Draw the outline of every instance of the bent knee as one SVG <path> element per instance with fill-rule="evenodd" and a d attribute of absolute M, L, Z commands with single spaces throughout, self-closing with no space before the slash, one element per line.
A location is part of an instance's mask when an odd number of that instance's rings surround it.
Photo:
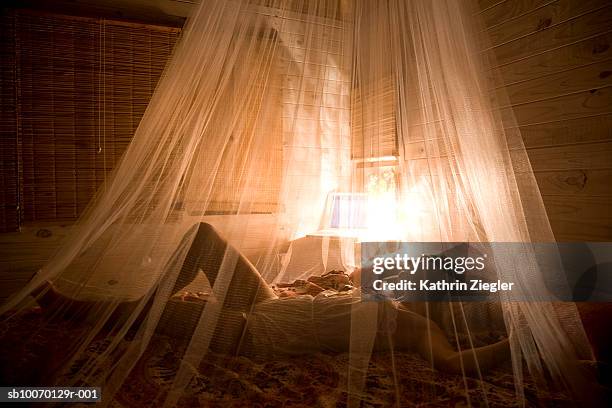
<path fill-rule="evenodd" d="M 219 232 L 217 230 L 212 224 L 205 222 L 201 222 L 197 224 L 196 223 L 197 230 L 197 234 L 203 236 L 214 236 L 219 237 L 221 236 Z"/>
<path fill-rule="evenodd" d="M 212 224 L 205 222 L 200 222 L 196 224 L 198 229 L 198 231 L 205 232 L 213 231 L 216 232 L 216 230 L 213 226 Z"/>

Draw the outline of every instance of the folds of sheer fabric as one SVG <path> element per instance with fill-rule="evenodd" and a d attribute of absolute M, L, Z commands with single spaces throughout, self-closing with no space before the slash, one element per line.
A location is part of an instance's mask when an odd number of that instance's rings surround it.
<path fill-rule="evenodd" d="M 82 305 L 86 335 L 74 341 L 57 381 L 103 386 L 106 403 L 119 390 L 157 332 L 180 333 L 185 348 L 169 392 L 159 398 L 168 406 L 176 405 L 199 364 L 209 351 L 238 353 L 250 318 L 261 344 L 276 352 L 278 339 L 265 338 L 267 324 L 286 324 L 286 333 L 297 330 L 296 321 L 310 319 L 303 309 L 278 311 L 267 283 L 287 282 L 326 272 L 332 264 L 350 271 L 357 265 L 355 251 L 357 240 L 536 242 L 554 240 L 528 159 L 491 56 L 481 51 L 486 48 L 477 14 L 465 1 L 391 0 L 340 2 L 333 0 L 204 0 L 187 22 L 180 41 L 130 145 L 109 182 L 105 183 L 58 252 L 25 288 L 6 304 L 2 311 L 13 310 L 34 290 L 50 280 L 58 292 Z M 575 307 L 571 304 L 509 303 L 501 295 L 485 305 L 438 304 L 422 307 L 422 313 L 436 321 L 450 336 L 495 324 L 511 333 L 512 364 L 517 398 L 524 398 L 522 384 L 525 374 L 539 379 L 543 387 L 552 384 L 579 389 L 584 378 L 577 368 L 578 359 L 592 357 Z M 364 194 L 374 164 L 391 160 L 396 179 L 394 191 L 381 198 L 382 208 L 393 208 L 393 218 L 379 218 L 354 234 L 340 234 L 333 252 L 328 240 L 311 238 L 328 226 L 330 194 L 339 193 Z M 349 404 L 357 406 L 380 327 L 379 309 L 360 306 L 358 292 L 341 306 L 347 327 L 339 331 L 349 338 L 339 339 L 349 353 L 347 369 Z M 495 276 L 512 281 L 526 294 L 535 293 L 543 284 L 535 260 L 502 253 L 496 255 Z M 213 296 L 196 307 L 175 305 L 171 297 L 193 279 Z M 215 248 L 201 231 L 200 222 L 210 223 L 227 242 Z M 87 348 L 102 336 L 109 337 L 104 350 L 83 360 Z M 74 307 L 54 305 L 53 318 L 72 311 Z M 244 270 L 257 270 L 262 280 L 243 280 Z M 320 351 L 321 346 L 307 343 L 287 346 Z M 215 269 L 215 280 L 207 279 L 206 269 Z M 332 306 L 317 313 L 334 313 Z"/>

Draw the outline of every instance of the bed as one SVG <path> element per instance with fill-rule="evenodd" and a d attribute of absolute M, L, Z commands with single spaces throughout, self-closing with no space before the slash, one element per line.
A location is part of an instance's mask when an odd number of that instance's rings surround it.
<path fill-rule="evenodd" d="M 240 356 L 231 356 L 211 353 L 201 362 L 193 379 L 183 394 L 178 406 L 231 407 L 344 407 L 347 399 L 347 381 L 348 353 L 334 354 L 320 353 L 271 359 L 262 361 Z M 407 352 L 379 352 L 373 356 L 367 373 L 363 406 L 380 407 L 392 406 L 396 400 L 404 407 L 420 406 L 437 407 L 479 405 L 486 403 L 491 407 L 505 407 L 518 406 L 510 364 L 494 369 L 481 378 L 467 378 L 434 370 L 418 354 Z M 86 327 L 70 321 L 61 321 L 45 325 L 45 311 L 39 307 L 33 307 L 17 318 L 0 323 L 0 375 L 2 384 L 35 385 L 45 383 L 50 373 L 56 372 L 66 354 L 61 345 L 86 331 Z M 162 404 L 176 371 L 185 346 L 183 341 L 167 334 L 156 334 L 112 403 L 115 407 L 153 406 Z M 275 287 L 280 296 L 291 296 L 321 290 L 348 290 L 351 286 L 342 273 L 332 273 L 324 277 Z M 527 377 L 524 390 L 528 406 L 573 406 L 572 402 L 562 392 L 537 390 L 534 383 Z M 178 306 L 202 300 L 203 294 L 185 292 L 177 294 L 172 300 Z M 98 354 L 111 339 L 106 337 L 93 343 L 87 350 L 86 355 Z M 480 334 L 476 341 L 483 344 L 497 340 L 503 334 L 490 331 L 485 334 Z M 25 375 L 18 367 L 33 367 Z M 397 369 L 395 378 L 390 368 L 393 363 Z M 120 347 L 128 347 L 129 341 L 124 339 Z M 464 344 L 468 339 L 459 339 Z"/>

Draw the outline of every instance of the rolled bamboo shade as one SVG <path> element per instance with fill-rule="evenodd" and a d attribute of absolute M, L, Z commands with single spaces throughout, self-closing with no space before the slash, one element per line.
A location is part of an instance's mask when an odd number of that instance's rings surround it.
<path fill-rule="evenodd" d="M 0 210 L 0 230 L 14 230 L 18 224 L 19 216 L 16 205 L 19 201 L 22 221 L 44 221 L 77 218 L 87 205 L 96 190 L 104 181 L 129 143 L 145 110 L 179 34 L 179 29 L 86 18 L 45 14 L 24 10 L 4 14 L 2 25 L 2 142 L 1 182 L 3 206 Z M 23 174 L 15 170 L 20 166 Z"/>
<path fill-rule="evenodd" d="M 395 110 L 395 90 L 394 85 L 390 77 L 386 77 L 380 80 L 381 84 L 371 84 L 357 88 L 353 93 L 353 107 L 351 120 L 352 142 L 352 159 L 362 159 L 391 156 L 398 156 L 398 147 Z"/>
<path fill-rule="evenodd" d="M 1 117 L 0 198 L 0 231 L 12 231 L 18 229 L 20 222 L 74 220 L 83 212 L 99 187 L 103 184 L 130 142 L 180 34 L 180 29 L 175 28 L 44 13 L 31 10 L 10 10 L 1 16 L 2 37 L 0 44 Z M 264 126 L 268 135 L 265 148 L 260 150 L 267 165 L 256 177 L 250 212 L 276 212 L 282 169 L 282 152 L 281 115 L 268 112 L 275 120 L 255 121 L 253 126 Z M 233 166 L 220 169 L 209 210 L 219 214 L 234 213 L 244 198 L 235 195 L 237 184 L 244 181 L 240 157 L 241 149 L 238 145 L 231 153 L 237 155 Z M 276 97 L 280 106 L 280 85 L 275 85 Z M 280 80 L 279 73 L 273 72 L 273 80 Z M 194 207 L 196 203 L 187 210 L 198 213 Z"/>
<path fill-rule="evenodd" d="M 1 16 L 0 33 L 0 231 L 9 231 L 17 229 L 19 225 L 19 173 L 17 120 L 16 87 L 15 39 L 14 34 L 15 23 L 14 14 L 4 12 Z"/>
<path fill-rule="evenodd" d="M 190 187 L 184 194 L 181 203 L 190 215 L 223 215 L 247 212 L 252 213 L 273 213 L 279 210 L 278 202 L 281 188 L 283 155 L 282 134 L 282 91 L 281 87 L 282 71 L 279 66 L 271 66 L 267 77 L 258 77 L 252 85 L 260 93 L 254 100 L 246 102 L 235 97 L 241 93 L 232 93 L 237 90 L 236 80 L 230 81 L 231 93 L 225 107 L 231 111 L 239 105 L 247 104 L 246 114 L 237 121 L 235 131 L 242 136 L 229 139 L 218 170 L 214 170 L 218 157 L 210 156 L 205 140 L 196 150 L 191 177 L 207 178 L 213 171 L 216 175 L 210 197 L 201 196 L 201 186 L 197 183 L 190 183 Z M 251 66 L 256 66 L 257 61 L 254 57 Z M 209 202 L 201 201 L 209 198 Z"/>

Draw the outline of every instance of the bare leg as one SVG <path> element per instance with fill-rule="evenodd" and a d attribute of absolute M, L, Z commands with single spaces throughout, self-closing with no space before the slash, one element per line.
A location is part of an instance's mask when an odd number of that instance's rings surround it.
<path fill-rule="evenodd" d="M 420 355 L 433 363 L 435 367 L 448 372 L 459 374 L 476 375 L 479 370 L 483 372 L 509 359 L 510 355 L 509 343 L 507 339 L 493 344 L 481 347 L 459 351 L 455 351 L 443 332 L 436 323 L 418 314 L 402 309 L 397 309 L 397 328 L 394 338 L 396 347 L 400 349 L 416 349 Z"/>
<path fill-rule="evenodd" d="M 215 294 L 223 299 L 223 306 L 212 337 L 210 348 L 217 352 L 234 354 L 238 352 L 245 325 L 245 314 L 249 312 L 256 303 L 277 297 L 274 292 L 251 263 L 225 240 L 220 235 L 210 224 L 201 223 L 196 226 L 197 230 L 178 276 L 174 284 L 172 294 L 177 292 L 192 282 L 201 270 L 213 288 L 220 273 L 231 273 L 231 279 L 224 293 Z M 195 330 L 205 305 L 179 302 L 172 302 L 167 304 L 159 324 L 160 332 L 189 339 Z M 224 263 L 229 263 L 229 268 L 220 271 Z M 185 237 L 189 238 L 192 234 L 191 230 Z M 205 327 L 197 330 L 207 330 Z"/>
<path fill-rule="evenodd" d="M 199 223 L 197 227 L 197 231 L 175 284 L 172 292 L 175 293 L 186 286 L 194 280 L 199 270 L 204 273 L 212 287 L 215 283 L 225 257 L 236 258 L 235 265 L 232 278 L 225 297 L 224 307 L 237 311 L 246 311 L 255 303 L 276 297 L 274 292 L 251 263 L 225 240 L 220 235 L 209 223 Z"/>

